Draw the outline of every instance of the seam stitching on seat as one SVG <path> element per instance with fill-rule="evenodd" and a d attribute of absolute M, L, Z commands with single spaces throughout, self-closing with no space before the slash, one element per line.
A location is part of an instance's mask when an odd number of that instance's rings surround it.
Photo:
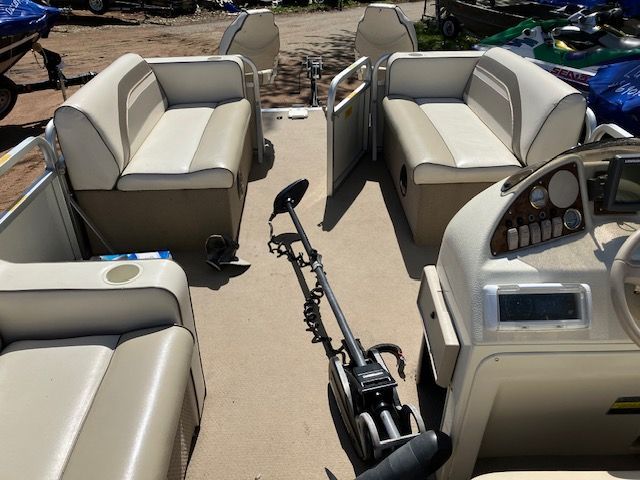
<path fill-rule="evenodd" d="M 125 121 L 127 142 L 129 146 L 129 153 L 126 165 L 123 166 L 122 174 L 137 152 L 159 122 L 162 116 L 160 115 L 149 132 L 142 141 L 135 152 L 131 152 L 131 140 L 129 137 L 129 102 L 132 96 L 132 93 L 145 81 L 152 76 L 155 78 L 155 82 L 160 87 L 160 84 L 153 70 L 149 65 L 150 71 L 134 85 L 130 89 L 127 96 L 125 108 Z M 164 92 L 160 88 L 163 102 L 164 107 Z M 140 96 L 143 92 L 139 92 L 134 101 L 135 102 Z M 163 114 L 167 109 L 165 106 Z"/>
<path fill-rule="evenodd" d="M 78 430 L 74 438 L 70 449 L 61 471 L 60 480 L 63 480 L 70 460 L 76 447 L 79 438 L 82 432 L 87 419 L 102 385 L 115 355 L 115 352 L 123 335 L 118 335 L 118 339 L 110 357 L 101 379 L 92 397 L 88 407 L 84 414 Z"/>
<path fill-rule="evenodd" d="M 218 103 L 212 110 L 208 120 L 203 130 L 203 133 L 199 140 L 198 145 L 195 150 L 193 156 L 190 161 L 187 173 L 192 173 L 191 170 L 192 165 L 199 153 L 205 136 L 205 132 L 206 132 L 212 120 L 215 111 L 218 107 Z"/>
<path fill-rule="evenodd" d="M 452 160 L 454 165 L 449 168 L 457 168 L 456 164 L 455 157 L 451 151 L 448 144 L 445 141 L 443 136 L 441 132 L 429 117 L 423 109 L 418 106 L 423 114 L 431 125 L 440 138 L 440 139 L 448 152 Z M 416 180 L 416 171 L 419 166 L 425 163 L 434 164 L 430 162 L 422 162 L 414 168 L 412 177 L 415 184 L 419 184 Z M 441 165 L 446 166 L 447 165 Z"/>

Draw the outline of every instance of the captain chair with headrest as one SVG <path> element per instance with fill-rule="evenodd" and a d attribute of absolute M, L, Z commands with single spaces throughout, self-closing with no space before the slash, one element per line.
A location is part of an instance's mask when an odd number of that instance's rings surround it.
<path fill-rule="evenodd" d="M 356 59 L 367 55 L 371 60 L 372 64 L 376 63 L 379 58 L 386 54 L 397 52 L 410 52 L 417 51 L 418 45 L 414 25 L 398 6 L 391 4 L 381 4 L 375 3 L 367 6 L 363 15 L 358 23 L 355 41 Z"/>
<path fill-rule="evenodd" d="M 219 51 L 220 55 L 238 54 L 249 58 L 255 65 L 258 71 L 261 84 L 268 84 L 273 82 L 277 73 L 277 68 L 280 45 L 279 29 L 275 22 L 273 13 L 267 9 L 254 9 L 241 12 L 225 31 L 220 42 Z"/>

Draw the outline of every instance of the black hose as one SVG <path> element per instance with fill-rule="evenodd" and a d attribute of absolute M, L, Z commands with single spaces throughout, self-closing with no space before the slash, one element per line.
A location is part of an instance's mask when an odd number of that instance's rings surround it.
<path fill-rule="evenodd" d="M 392 453 L 378 465 L 358 476 L 355 480 L 424 480 L 430 475 L 436 472 L 450 457 L 452 450 L 452 445 L 449 436 L 441 432 L 431 430 L 416 437 Z"/>

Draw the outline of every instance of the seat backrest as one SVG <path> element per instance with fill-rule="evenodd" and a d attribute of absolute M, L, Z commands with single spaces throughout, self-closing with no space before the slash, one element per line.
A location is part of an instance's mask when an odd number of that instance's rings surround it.
<path fill-rule="evenodd" d="M 479 60 L 469 80 L 464 95 L 464 100 L 475 113 L 514 154 L 525 165 L 531 165 L 548 160 L 577 144 L 583 127 L 586 109 L 586 100 L 577 90 L 520 56 L 501 48 L 494 48 L 487 51 Z"/>
<path fill-rule="evenodd" d="M 366 9 L 358 24 L 356 33 L 355 46 L 357 57 L 366 56 L 374 63 L 383 55 L 398 52 L 416 52 L 418 47 L 415 29 L 413 24 L 398 6 L 390 4 L 369 4 Z"/>
<path fill-rule="evenodd" d="M 273 13 L 268 8 L 242 11 L 225 31 L 220 42 L 219 51 L 220 55 L 227 55 L 236 54 L 248 57 L 256 66 L 259 71 L 274 69 L 279 54 L 280 46 L 279 30 L 275 22 Z"/>
<path fill-rule="evenodd" d="M 420 98 L 454 98 L 462 100 L 469 79 L 482 53 L 477 51 L 431 51 L 429 52 L 395 53 L 388 59 L 385 84 L 386 88 L 385 94 L 389 96 L 401 96 L 415 99 Z"/>
<path fill-rule="evenodd" d="M 79 190 L 99 190 L 112 189 L 121 173 L 167 108 L 167 100 L 154 73 L 148 64 L 138 55 L 129 53 L 119 58 L 68 99 L 54 114 L 54 122 L 73 188 Z"/>

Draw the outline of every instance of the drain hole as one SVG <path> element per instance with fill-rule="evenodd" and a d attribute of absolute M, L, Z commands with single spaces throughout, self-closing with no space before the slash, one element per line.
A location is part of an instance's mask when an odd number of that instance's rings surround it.
<path fill-rule="evenodd" d="M 403 165 L 400 172 L 399 185 L 400 183 L 400 189 L 402 196 L 406 196 L 407 190 L 407 170 L 405 165 Z"/>

